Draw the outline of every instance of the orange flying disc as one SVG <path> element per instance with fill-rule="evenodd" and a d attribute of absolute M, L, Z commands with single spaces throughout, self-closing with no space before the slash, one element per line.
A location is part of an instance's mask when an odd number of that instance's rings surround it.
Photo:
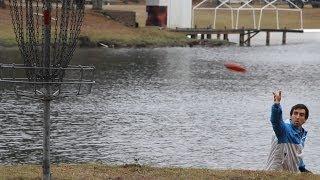
<path fill-rule="evenodd" d="M 245 73 L 246 71 L 245 67 L 239 64 L 235 63 L 225 63 L 224 66 L 228 69 L 235 72 Z"/>

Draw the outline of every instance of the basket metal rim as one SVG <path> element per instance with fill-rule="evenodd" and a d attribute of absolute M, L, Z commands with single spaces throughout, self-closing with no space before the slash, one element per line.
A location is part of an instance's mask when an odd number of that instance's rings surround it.
<path fill-rule="evenodd" d="M 52 82 L 44 81 L 43 82 L 39 81 L 26 81 L 28 80 L 27 78 L 23 78 L 23 80 L 17 79 L 19 80 L 15 79 L 7 78 L 2 78 L 4 79 L 0 79 L 0 82 L 5 83 L 12 83 L 31 84 L 41 85 L 42 84 L 95 84 L 95 81 L 89 80 L 82 80 L 82 81 L 69 79 L 69 80 L 67 79 L 63 81 L 56 82 Z"/>
<path fill-rule="evenodd" d="M 37 66 L 27 66 L 23 64 L 4 64 L 0 63 L 0 69 L 2 68 L 19 69 L 33 69 L 50 70 L 95 70 L 95 68 L 94 66 L 90 66 L 74 65 L 69 65 L 66 67 L 57 67 L 53 66 L 49 67 Z"/>

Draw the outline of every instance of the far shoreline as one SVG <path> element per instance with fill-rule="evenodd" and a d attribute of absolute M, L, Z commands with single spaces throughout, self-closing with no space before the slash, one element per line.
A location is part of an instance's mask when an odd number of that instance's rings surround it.
<path fill-rule="evenodd" d="M 165 43 L 161 44 L 157 44 L 138 42 L 134 44 L 126 44 L 120 41 L 108 40 L 97 41 L 93 41 L 86 37 L 80 36 L 82 37 L 79 37 L 77 48 L 83 49 L 90 48 L 99 48 L 120 49 L 124 49 L 128 48 L 129 49 L 150 48 L 158 48 L 179 47 L 184 47 L 188 48 L 197 47 L 205 47 L 209 48 L 220 47 L 236 45 L 237 43 L 222 40 L 210 39 L 192 39 L 180 42 L 172 43 L 165 44 Z M 4 50 L 7 49 L 19 49 L 18 45 L 14 44 L 7 44 L 0 41 L 0 49 Z"/>
<path fill-rule="evenodd" d="M 132 48 L 136 49 L 143 48 L 156 48 L 177 47 L 217 47 L 235 45 L 236 43 L 231 42 L 223 40 L 211 39 L 186 39 L 181 41 L 157 43 L 138 41 L 134 43 L 128 43 L 120 41 L 112 40 L 105 40 L 91 41 L 89 37 L 85 37 L 81 36 L 82 37 L 79 37 L 78 47 L 83 48 L 98 48 L 102 47 L 107 48 L 112 48 L 116 49 L 125 48 Z"/>
<path fill-rule="evenodd" d="M 111 48 L 149 48 L 172 47 L 192 47 L 196 46 L 209 47 L 217 47 L 235 44 L 227 41 L 215 39 L 208 39 L 204 40 L 198 39 L 191 39 L 186 36 L 186 34 L 177 32 L 173 32 L 168 29 L 154 26 L 150 27 L 128 27 L 123 24 L 103 15 L 101 11 L 86 10 L 83 23 L 78 41 L 78 47 L 83 48 L 97 48 L 101 46 L 101 43 Z M 0 30 L 0 48 L 7 47 L 17 47 L 16 37 L 13 31 L 9 10 L 9 8 L 5 9 L 0 9 L 0 16 L 5 20 L 0 22 L 1 29 Z"/>

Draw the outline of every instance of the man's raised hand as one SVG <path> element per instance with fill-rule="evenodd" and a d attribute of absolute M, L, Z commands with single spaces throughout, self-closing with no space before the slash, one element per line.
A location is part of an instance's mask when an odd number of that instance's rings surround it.
<path fill-rule="evenodd" d="M 279 104 L 280 104 L 281 98 L 281 91 L 279 90 L 280 91 L 273 92 L 274 98 L 274 103 Z"/>

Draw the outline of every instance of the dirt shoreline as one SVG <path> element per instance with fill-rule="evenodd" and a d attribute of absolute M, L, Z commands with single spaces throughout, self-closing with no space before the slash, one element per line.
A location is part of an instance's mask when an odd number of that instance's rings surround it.
<path fill-rule="evenodd" d="M 82 37 L 79 37 L 78 47 L 83 48 L 101 48 L 99 47 L 106 48 L 117 48 L 115 49 L 122 48 L 151 48 L 172 47 L 216 47 L 233 45 L 237 43 L 235 43 L 222 40 L 213 40 L 203 39 L 205 40 L 197 39 L 187 39 L 184 41 L 172 43 L 171 42 L 159 44 L 145 43 L 144 42 L 131 44 L 127 44 L 120 41 L 111 40 L 91 41 L 89 37 L 85 36 L 80 36 Z"/>
<path fill-rule="evenodd" d="M 204 47 L 211 48 L 225 46 L 229 46 L 236 45 L 236 43 L 220 40 L 191 40 L 184 42 L 174 44 L 168 43 L 170 44 L 143 44 L 145 43 L 138 44 L 140 43 L 134 44 L 123 44 L 123 43 L 111 40 L 110 41 L 106 40 L 100 41 L 92 41 L 86 37 L 80 37 L 79 40 L 77 47 L 80 48 L 111 48 L 115 49 L 128 48 L 156 48 L 177 47 Z M 1 40 L 0 42 L 0 49 L 16 48 L 16 49 L 20 48 L 16 45 L 1 45 Z"/>
<path fill-rule="evenodd" d="M 137 164 L 128 164 L 115 166 L 100 164 L 92 164 L 53 164 L 51 167 L 52 177 L 55 179 L 291 179 L 295 180 L 308 179 L 320 179 L 319 175 L 303 173 L 294 173 L 275 171 L 249 170 L 245 170 L 229 169 L 225 170 L 198 168 L 189 168 L 167 167 L 154 167 Z M 14 165 L 12 166 L 0 166 L 0 179 L 41 179 L 42 170 L 41 169 L 41 165 Z"/>

